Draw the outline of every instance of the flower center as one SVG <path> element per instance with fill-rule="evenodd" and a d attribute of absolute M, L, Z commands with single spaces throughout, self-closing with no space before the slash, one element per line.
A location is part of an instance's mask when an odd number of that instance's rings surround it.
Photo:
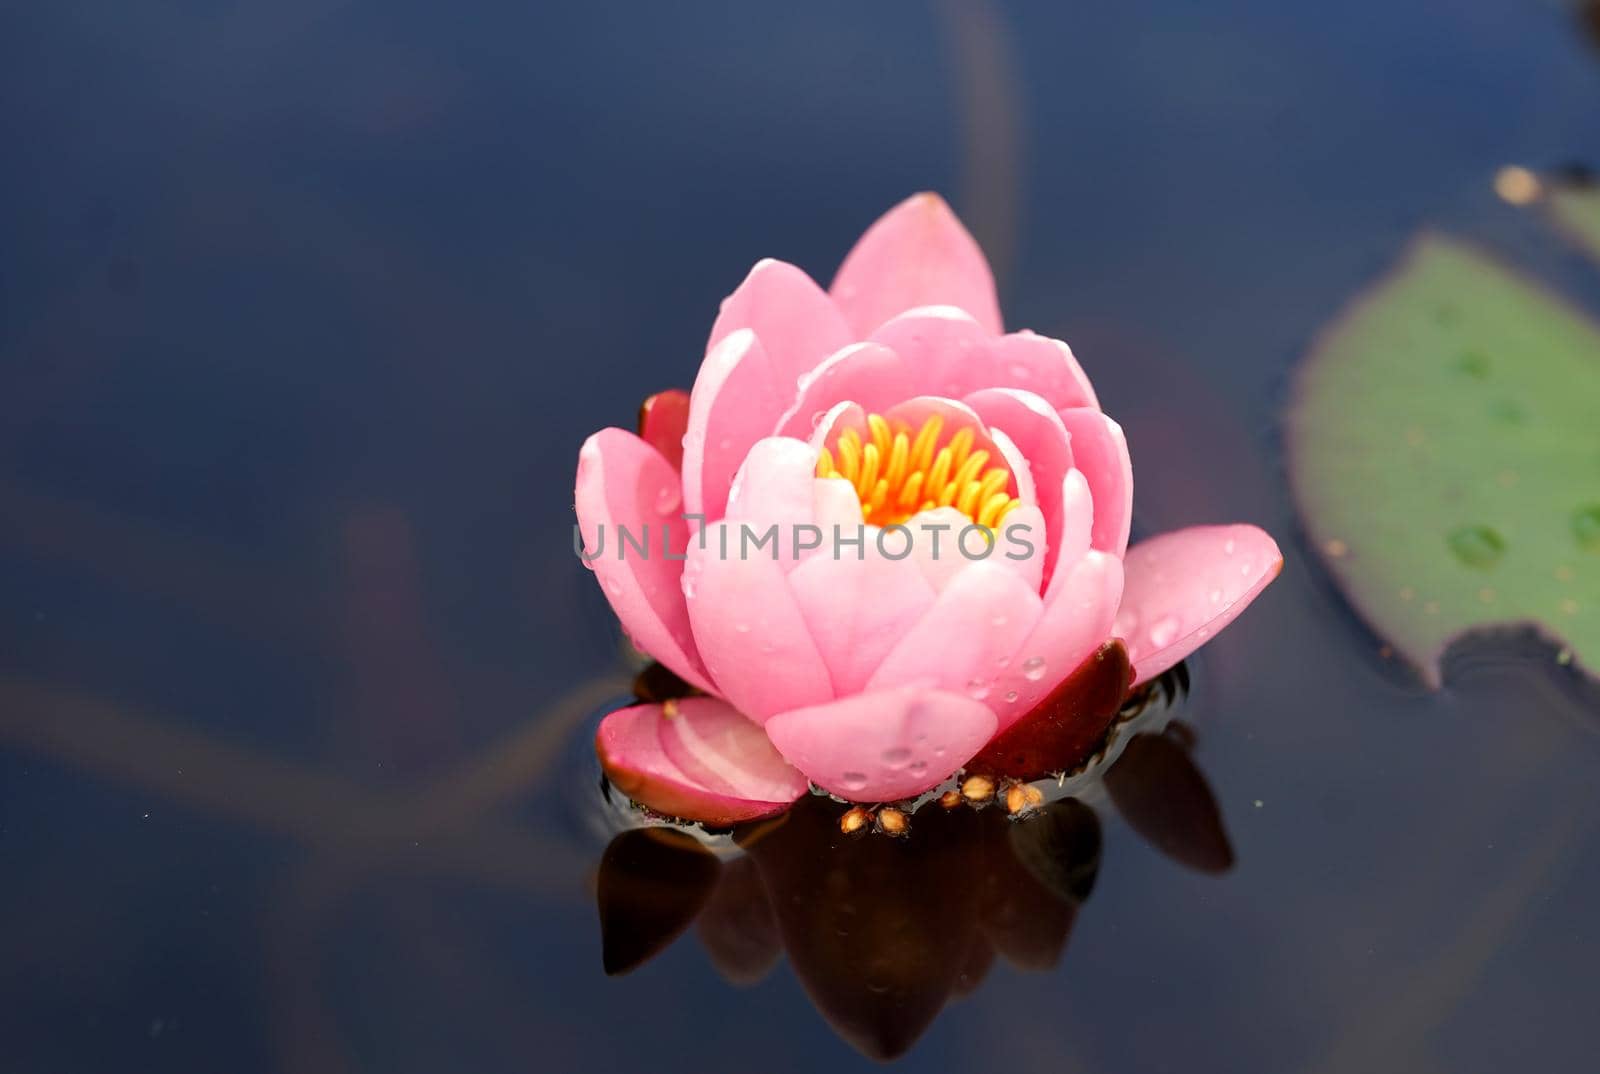
<path fill-rule="evenodd" d="M 919 428 L 874 413 L 866 416 L 869 438 L 864 442 L 857 428 L 845 427 L 834 436 L 832 447 L 823 446 L 817 465 L 816 476 L 849 481 L 857 493 L 866 524 L 885 526 L 903 523 L 917 513 L 940 507 L 954 507 L 980 525 L 997 530 L 1003 517 L 1021 503 L 1012 495 L 1015 484 L 1010 470 L 983 448 L 974 450 L 975 430 L 967 425 L 943 440 L 944 417 L 936 413 L 928 417 Z"/>

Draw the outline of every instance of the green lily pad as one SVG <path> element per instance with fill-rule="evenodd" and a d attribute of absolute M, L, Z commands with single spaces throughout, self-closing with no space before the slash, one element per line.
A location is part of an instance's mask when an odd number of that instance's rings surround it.
<path fill-rule="evenodd" d="M 1600 661 L 1600 329 L 1587 315 L 1484 253 L 1455 240 L 1429 235 L 1415 241 L 1392 272 L 1355 300 L 1325 331 L 1298 372 L 1286 425 L 1290 476 L 1306 530 L 1335 579 L 1359 613 L 1436 687 L 1444 650 L 1467 631 L 1505 625 L 1532 626 L 1561 647 L 1562 662 Z"/>

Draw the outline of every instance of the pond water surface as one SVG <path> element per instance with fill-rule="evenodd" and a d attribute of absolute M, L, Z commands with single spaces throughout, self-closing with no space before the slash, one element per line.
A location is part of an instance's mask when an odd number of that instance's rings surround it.
<path fill-rule="evenodd" d="M 592 429 L 631 422 L 640 398 L 691 379 L 716 305 L 758 256 L 785 257 L 826 278 L 861 227 L 915 189 L 945 191 L 995 259 L 1008 322 L 1068 339 L 1133 445 L 1138 531 L 1247 519 L 1277 534 L 1288 564 L 1257 604 L 1196 658 L 1151 771 L 1214 802 L 1216 828 L 1174 836 L 1117 808 L 1103 787 L 1065 810 L 1043 856 L 1068 899 L 1019 913 L 1059 930 L 981 966 L 946 967 L 948 1006 L 905 1046 L 916 1068 L 1106 1071 L 1468 1071 L 1593 1069 L 1600 881 L 1600 711 L 1595 692 L 1545 648 L 1514 638 L 1463 647 L 1431 694 L 1349 613 L 1297 535 L 1276 433 L 1288 373 L 1318 328 L 1421 227 L 1443 225 L 1536 262 L 1598 308 L 1600 284 L 1492 194 L 1495 170 L 1600 159 L 1600 55 L 1575 11 L 1555 1 L 1148 4 L 456 5 L 301 0 L 128 6 L 90 0 L 0 12 L 0 657 L 0 1066 L 11 1071 L 848 1070 L 873 1066 L 844 1014 L 813 1001 L 826 928 L 784 959 L 692 931 L 626 975 L 606 976 L 596 901 L 616 814 L 604 805 L 589 740 L 597 714 L 626 696 L 632 672 L 599 589 L 570 556 L 575 451 Z M 918 933 L 970 936 L 992 873 L 1020 861 L 994 813 L 927 827 L 917 861 L 844 871 L 874 913 L 904 880 L 902 921 Z M 626 897 L 665 908 L 696 868 L 748 888 L 748 867 L 694 860 L 660 874 L 638 864 Z M 775 855 L 794 887 L 827 883 L 833 851 L 797 823 Z"/>

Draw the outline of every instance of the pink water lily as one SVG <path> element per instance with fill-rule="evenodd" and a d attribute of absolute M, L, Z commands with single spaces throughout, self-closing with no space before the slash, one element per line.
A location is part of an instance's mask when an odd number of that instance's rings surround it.
<path fill-rule="evenodd" d="M 654 396 L 641 414 L 640 435 L 612 427 L 592 435 L 580 451 L 575 502 L 586 557 L 634 644 L 709 696 L 616 711 L 602 722 L 596 745 L 611 780 L 636 801 L 673 816 L 729 824 L 781 811 L 814 784 L 851 801 L 909 799 L 947 780 L 994 739 L 1061 701 L 1062 685 L 1113 638 L 1123 639 L 1135 686 L 1169 669 L 1230 623 L 1276 575 L 1283 561 L 1273 538 L 1252 525 L 1193 527 L 1128 546 L 1133 486 L 1128 447 L 1066 343 L 1026 331 L 1004 333 L 992 276 L 981 250 L 941 198 L 921 193 L 894 208 L 863 234 L 826 292 L 794 265 L 764 259 L 723 304 L 692 392 Z M 741 537 L 779 527 L 776 544 L 740 555 Z M 949 541 L 974 529 L 980 536 L 957 550 Z M 921 534 L 945 533 L 944 554 Z"/>

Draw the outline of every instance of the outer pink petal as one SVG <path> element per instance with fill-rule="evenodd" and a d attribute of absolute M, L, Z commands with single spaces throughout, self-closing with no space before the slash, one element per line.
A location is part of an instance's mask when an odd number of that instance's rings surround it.
<path fill-rule="evenodd" d="M 1002 673 L 995 679 L 989 699 L 999 715 L 998 730 L 1003 731 L 1029 711 L 1112 633 L 1112 625 L 1123 589 L 1123 563 L 1112 554 L 1090 551 L 1074 564 L 1063 558 L 1047 591 L 1043 610 L 1031 634 L 1015 650 Z"/>
<path fill-rule="evenodd" d="M 708 758 L 717 756 L 718 786 L 712 786 L 692 776 L 672 760 L 663 747 L 666 720 L 662 704 L 633 706 L 607 715 L 596 735 L 596 747 L 603 769 L 616 787 L 635 801 L 664 814 L 724 826 L 779 813 L 806 791 L 804 780 L 778 758 L 753 760 L 760 755 L 748 738 L 732 739 L 734 721 L 748 729 L 749 734 L 763 737 L 761 730 L 734 714 L 731 722 L 724 713 L 704 713 L 704 733 L 695 754 L 697 766 L 709 770 Z M 713 699 L 700 699 L 695 705 L 724 706 Z M 703 719 L 694 717 L 698 729 Z"/>
<path fill-rule="evenodd" d="M 812 635 L 828 667 L 837 697 L 861 691 L 887 654 L 934 603 L 934 590 L 911 559 L 891 560 L 879 555 L 874 545 L 876 526 L 867 532 L 862 558 L 845 548 L 835 559 L 830 535 L 821 554 L 812 557 L 789 574 L 789 584 Z M 885 540 L 891 554 L 897 554 L 905 535 L 893 533 Z M 911 548 L 915 549 L 917 533 L 913 532 Z"/>
<path fill-rule="evenodd" d="M 816 369 L 800 378 L 798 397 L 780 419 L 777 431 L 787 436 L 809 437 L 820 416 L 842 401 L 855 401 L 868 411 L 881 412 L 915 393 L 912 371 L 901 357 L 883 345 L 867 342 L 848 346 L 825 359 Z"/>
<path fill-rule="evenodd" d="M 1133 473 L 1125 437 L 1120 425 L 1094 408 L 1063 409 L 1059 415 L 1071 438 L 1074 464 L 1087 478 L 1094 499 L 1093 547 L 1120 555 L 1126 550 L 1130 533 L 1133 495 Z"/>
<path fill-rule="evenodd" d="M 829 291 L 855 333 L 863 337 L 889 318 L 916 306 L 946 304 L 965 309 L 991 332 L 1000 332 L 1002 323 L 992 272 L 979 246 L 941 196 L 921 192 L 890 210 L 865 232 L 843 262 Z"/>
<path fill-rule="evenodd" d="M 972 562 L 946 585 L 932 606 L 884 660 L 867 684 L 867 690 L 882 690 L 915 684 L 986 695 L 986 687 L 1032 630 L 1041 612 L 1041 598 L 1018 574 L 995 562 Z"/>
<path fill-rule="evenodd" d="M 607 598 L 633 642 L 686 681 L 709 692 L 716 692 L 699 656 L 679 582 L 683 567 L 682 556 L 689 539 L 689 525 L 678 516 L 678 475 L 660 453 L 626 430 L 607 428 L 591 436 L 580 449 L 574 503 L 586 550 L 600 548 L 602 525 L 606 541 L 600 557 L 590 562 Z M 647 556 L 620 544 L 619 525 L 647 544 Z M 664 555 L 661 540 L 663 532 L 669 540 Z"/>
<path fill-rule="evenodd" d="M 1127 584 L 1113 630 L 1127 642 L 1138 682 L 1145 682 L 1181 661 L 1231 622 L 1282 569 L 1282 554 L 1272 537 L 1253 525 L 1196 526 L 1150 538 L 1129 550 L 1125 559 Z"/>
<path fill-rule="evenodd" d="M 706 528 L 704 547 L 691 542 L 684 574 L 684 590 L 696 639 L 709 674 L 717 681 L 718 692 L 749 718 L 761 724 L 778 711 L 829 701 L 834 695 L 828 671 L 788 585 L 783 567 L 766 552 L 741 547 L 741 523 L 723 522 Z"/>
<path fill-rule="evenodd" d="M 741 329 L 751 329 L 762 342 L 777 378 L 792 389 L 798 378 L 818 366 L 826 358 L 857 337 L 853 335 L 832 299 L 800 268 L 778 260 L 765 259 L 757 263 L 737 289 L 723 302 L 707 344 L 708 352 L 729 335 Z"/>
<path fill-rule="evenodd" d="M 770 433 L 792 396 L 786 385 L 781 391 L 763 345 L 751 331 L 742 329 L 727 336 L 706 355 L 691 393 L 682 464 L 684 510 L 691 514 L 704 514 L 709 521 L 722 517 L 731 480 L 753 444 Z"/>
<path fill-rule="evenodd" d="M 784 761 L 763 730 L 721 699 L 690 697 L 665 706 L 657 726 L 663 752 L 687 776 L 698 785 L 729 796 L 758 801 L 792 801 L 808 790 L 805 776 Z"/>
<path fill-rule="evenodd" d="M 984 704 L 958 693 L 910 687 L 847 697 L 831 704 L 787 712 L 773 718 L 766 727 L 769 735 L 782 754 L 819 786 L 843 798 L 858 801 L 890 801 L 912 797 L 937 785 L 971 758 L 995 732 L 995 716 Z"/>

